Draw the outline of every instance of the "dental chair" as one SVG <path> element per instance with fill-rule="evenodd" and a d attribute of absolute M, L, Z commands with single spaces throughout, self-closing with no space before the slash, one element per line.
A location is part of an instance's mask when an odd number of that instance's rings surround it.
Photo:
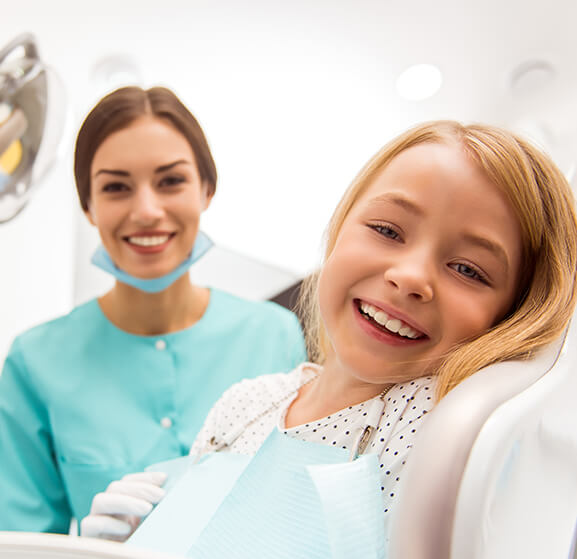
<path fill-rule="evenodd" d="M 460 384 L 445 397 L 430 414 L 414 444 L 402 482 L 402 499 L 391 527 L 388 559 L 577 559 L 575 548 L 575 528 L 577 516 L 577 326 L 575 319 L 562 337 L 530 360 L 500 363 L 481 370 Z"/>
<path fill-rule="evenodd" d="M 119 543 L 82 537 L 74 537 L 62 535 L 18 532 L 0 532 L 0 559 L 180 559 L 176 556 L 127 546 Z"/>

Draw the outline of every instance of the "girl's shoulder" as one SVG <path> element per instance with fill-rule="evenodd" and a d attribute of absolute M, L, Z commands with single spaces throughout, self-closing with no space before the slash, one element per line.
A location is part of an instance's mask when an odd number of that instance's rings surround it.
<path fill-rule="evenodd" d="M 243 405 L 255 410 L 289 395 L 297 390 L 300 385 L 303 374 L 306 374 L 310 367 L 317 367 L 308 363 L 304 363 L 287 373 L 278 373 L 262 375 L 251 379 L 244 379 L 227 389 L 217 404 L 221 406 L 236 405 Z"/>
<path fill-rule="evenodd" d="M 433 375 L 429 375 L 410 380 L 405 382 L 394 385 L 387 394 L 385 401 L 388 403 L 400 404 L 413 402 L 413 406 L 417 403 L 422 403 L 429 402 L 426 407 L 431 408 L 434 403 L 435 396 L 434 395 L 437 377 Z"/>
<path fill-rule="evenodd" d="M 304 362 L 288 373 L 279 373 L 263 375 L 250 379 L 244 379 L 228 388 L 215 406 L 231 409 L 250 409 L 254 414 L 267 408 L 274 403 L 281 402 L 295 393 L 302 384 L 318 375 L 322 371 L 322 367 L 312 363 Z M 436 376 L 427 376 L 394 385 L 385 398 L 386 407 L 383 419 L 387 416 L 396 422 L 403 421 L 403 414 L 409 420 L 419 418 L 431 410 L 435 402 L 434 396 Z"/>
<path fill-rule="evenodd" d="M 266 415 L 272 409 L 281 404 L 294 393 L 300 384 L 301 375 L 305 372 L 306 364 L 302 364 L 290 372 L 264 375 L 250 379 L 245 379 L 233 385 L 227 389 L 211 410 L 204 425 L 191 449 L 191 453 L 200 452 L 213 437 L 222 437 Z"/>
<path fill-rule="evenodd" d="M 378 430 L 382 441 L 388 440 L 397 434 L 407 431 L 414 434 L 426 415 L 432 410 L 435 404 L 435 397 L 436 377 L 432 375 L 397 384 L 388 392 L 385 398 L 385 407 L 380 421 Z"/>

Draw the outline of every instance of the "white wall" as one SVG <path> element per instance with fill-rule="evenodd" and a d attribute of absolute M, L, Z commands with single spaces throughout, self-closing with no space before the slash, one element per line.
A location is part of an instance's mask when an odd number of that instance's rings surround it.
<path fill-rule="evenodd" d="M 0 360 L 4 357 L 13 338 L 17 333 L 33 324 L 46 320 L 64 312 L 71 308 L 73 297 L 73 276 L 75 242 L 73 212 L 75 202 L 71 189 L 71 178 L 63 165 L 59 165 L 44 184 L 40 185 L 32 202 L 13 220 L 0 226 L 0 260 L 1 264 L 0 289 Z"/>

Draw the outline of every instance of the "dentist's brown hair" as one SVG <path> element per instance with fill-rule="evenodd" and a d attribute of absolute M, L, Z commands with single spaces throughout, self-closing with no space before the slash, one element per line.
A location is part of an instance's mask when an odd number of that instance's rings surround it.
<path fill-rule="evenodd" d="M 204 133 L 197 120 L 175 94 L 169 89 L 162 87 L 155 87 L 145 90 L 139 87 L 123 87 L 104 96 L 92 109 L 86 117 L 78 133 L 75 147 L 74 164 L 75 181 L 82 209 L 87 213 L 89 206 L 91 187 L 90 172 L 95 153 L 103 142 L 112 134 L 129 126 L 140 117 L 151 116 L 167 122 L 183 135 L 190 145 L 194 155 L 201 180 L 206 187 L 208 196 L 212 197 L 216 189 L 217 175 L 216 167 Z"/>
<path fill-rule="evenodd" d="M 514 209 L 521 226 L 523 247 L 521 278 L 511 309 L 489 330 L 461 344 L 448 354 L 437 370 L 437 399 L 441 398 L 468 376 L 489 365 L 510 359 L 525 359 L 560 336 L 572 316 L 576 302 L 577 222 L 571 189 L 562 173 L 544 152 L 513 133 L 496 127 L 478 124 L 464 125 L 454 121 L 433 121 L 416 126 L 390 142 L 367 163 L 345 193 L 331 218 L 326 233 L 325 262 L 333 250 L 343 222 L 356 202 L 376 176 L 394 157 L 410 147 L 425 143 L 459 145 L 471 159 L 506 196 Z M 310 359 L 322 364 L 330 350 L 330 344 L 319 312 L 317 292 L 318 273 L 309 277 L 303 284 L 299 306 L 304 321 Z"/>

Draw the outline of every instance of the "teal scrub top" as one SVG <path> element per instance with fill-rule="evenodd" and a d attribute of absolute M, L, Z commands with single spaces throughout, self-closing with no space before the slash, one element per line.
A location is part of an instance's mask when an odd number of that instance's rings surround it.
<path fill-rule="evenodd" d="M 209 305 L 201 320 L 188 329 L 159 336 L 136 336 L 118 329 L 103 314 L 96 300 L 84 304 L 65 316 L 33 328 L 16 338 L 7 357 L 0 380 L 0 530 L 13 530 L 68 533 L 71 517 L 81 518 L 88 514 L 93 496 L 127 473 L 142 471 L 149 464 L 187 454 L 212 405 L 230 385 L 242 379 L 275 372 L 288 372 L 307 358 L 300 326 L 294 314 L 274 303 L 246 301 L 212 288 Z"/>

